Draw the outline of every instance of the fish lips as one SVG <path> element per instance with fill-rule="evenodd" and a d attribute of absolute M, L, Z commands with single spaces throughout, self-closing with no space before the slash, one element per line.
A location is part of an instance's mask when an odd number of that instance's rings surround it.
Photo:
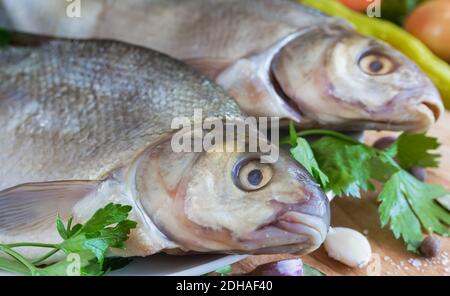
<path fill-rule="evenodd" d="M 276 220 L 272 225 L 283 231 L 285 231 L 293 235 L 303 237 L 307 240 L 303 244 L 310 246 L 300 251 L 310 252 L 318 248 L 324 241 L 328 232 L 330 221 L 330 209 L 329 200 L 324 193 L 320 192 L 321 193 L 312 195 L 307 201 L 297 204 L 287 205 L 282 213 L 280 213 Z"/>
<path fill-rule="evenodd" d="M 422 90 L 424 89 L 406 91 L 399 93 L 392 101 L 394 102 L 408 100 L 415 103 L 404 105 L 407 107 L 402 110 L 398 110 L 398 115 L 405 114 L 410 114 L 409 118 L 405 118 L 403 122 L 407 123 L 403 130 L 414 132 L 426 132 L 434 123 L 438 121 L 441 116 L 444 112 L 444 107 L 438 91 L 434 87 L 427 91 Z"/>
<path fill-rule="evenodd" d="M 438 121 L 444 112 L 444 107 L 438 91 L 411 90 L 407 90 L 401 92 L 392 99 L 390 104 L 380 110 L 373 112 L 373 122 L 368 122 L 364 120 L 360 120 L 360 124 L 365 126 L 366 129 L 383 130 L 390 130 L 403 131 L 417 133 L 425 132 Z M 348 126 L 357 126 L 358 120 L 348 120 Z M 378 118 L 379 113 L 384 118 L 389 117 L 393 120 L 384 121 Z M 402 100 L 411 102 L 407 104 L 401 104 Z"/>
<path fill-rule="evenodd" d="M 317 249 L 324 241 L 328 232 L 330 221 L 330 212 L 329 201 L 325 194 L 316 192 L 305 201 L 297 204 L 285 204 L 275 202 L 281 210 L 274 217 L 271 222 L 255 231 L 248 237 L 244 240 L 247 247 L 253 254 L 264 254 L 291 253 L 300 255 L 309 253 Z"/>
<path fill-rule="evenodd" d="M 423 89 L 417 90 L 406 90 L 399 93 L 391 100 L 389 104 L 378 110 L 365 110 L 367 115 L 366 118 L 347 118 L 338 123 L 323 123 L 319 124 L 324 128 L 343 131 L 368 130 L 384 130 L 401 131 L 419 133 L 428 131 L 441 117 L 445 109 L 441 98 L 438 91 L 432 87 L 428 92 Z M 298 102 L 284 94 L 283 99 L 292 105 Z M 282 93 L 281 87 L 277 92 Z M 303 114 L 305 120 L 309 119 Z M 318 126 L 313 123 L 311 127 Z M 411 103 L 400 103 L 407 101 Z M 297 111 L 301 108 L 297 106 Z M 361 106 L 361 110 L 365 109 Z M 314 118 L 310 119 L 314 121 Z"/>
<path fill-rule="evenodd" d="M 304 237 L 306 239 L 305 242 L 311 246 L 301 251 L 306 251 L 310 252 L 318 248 L 324 241 L 328 232 L 329 222 L 328 223 L 324 221 L 324 217 L 319 217 L 299 212 L 290 211 L 282 215 L 274 225 L 278 228 L 282 230 L 286 231 L 292 234 Z"/>

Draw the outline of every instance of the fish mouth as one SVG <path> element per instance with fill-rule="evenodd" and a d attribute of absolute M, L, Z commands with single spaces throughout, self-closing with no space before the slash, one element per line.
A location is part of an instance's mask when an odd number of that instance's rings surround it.
<path fill-rule="evenodd" d="M 418 133 L 425 132 L 430 129 L 430 127 L 438 121 L 443 113 L 443 107 L 442 103 L 437 102 L 434 100 L 422 100 L 417 104 L 412 106 L 403 111 L 409 112 L 408 111 L 409 108 L 410 116 L 410 120 L 405 120 L 402 122 L 398 122 L 391 125 L 391 127 L 397 126 L 396 129 L 404 131 Z"/>
<path fill-rule="evenodd" d="M 238 249 L 233 251 L 233 253 L 258 254 L 271 254 L 288 253 L 302 255 L 310 253 L 320 247 L 324 241 L 328 232 L 329 224 L 322 217 L 291 211 L 285 213 L 279 217 L 273 222 L 260 228 L 252 233 L 249 237 L 245 238 Z"/>
<path fill-rule="evenodd" d="M 300 111 L 299 107 L 296 102 L 285 93 L 277 78 L 276 78 L 274 73 L 272 69 L 269 73 L 269 78 L 273 87 L 274 92 L 276 93 L 280 100 L 284 102 L 291 111 L 292 113 L 296 113 L 298 115 L 291 119 L 297 122 L 300 122 L 299 118 L 303 118 L 304 114 Z"/>
<path fill-rule="evenodd" d="M 300 255 L 307 254 L 319 248 L 324 241 L 327 235 L 330 223 L 330 211 L 328 199 L 324 193 L 323 196 L 310 198 L 308 201 L 296 204 L 288 204 L 276 203 L 283 208 L 276 214 L 269 223 L 262 226 L 256 230 L 241 238 L 239 243 L 240 247 L 235 250 L 234 253 L 259 254 L 269 254 L 288 253 Z"/>
<path fill-rule="evenodd" d="M 419 103 L 407 105 L 403 108 L 397 110 L 391 107 L 372 113 L 371 119 L 361 118 L 348 118 L 337 124 L 322 124 L 321 127 L 333 130 L 337 130 L 342 132 L 346 131 L 365 130 L 382 130 L 399 131 L 415 133 L 427 132 L 440 118 L 444 111 L 443 103 L 432 99 L 418 99 Z M 316 124 L 311 127 L 316 127 Z"/>
<path fill-rule="evenodd" d="M 441 104 L 438 104 L 433 101 L 426 101 L 426 100 L 421 103 L 422 107 L 421 105 L 422 109 L 424 107 L 426 108 L 424 112 L 426 113 L 430 113 L 431 111 L 431 115 L 434 119 L 434 122 L 437 122 L 440 118 L 443 112 L 443 109 Z M 420 106 L 419 109 L 421 109 Z"/>
<path fill-rule="evenodd" d="M 402 122 L 401 120 L 396 122 L 405 126 L 404 131 L 415 132 L 426 132 L 432 125 L 438 121 L 444 112 L 444 106 L 438 91 L 433 85 L 429 87 L 413 89 L 401 92 L 392 99 L 393 104 L 397 104 L 405 102 L 404 107 L 406 108 L 398 109 L 399 114 L 393 114 L 393 117 L 403 118 Z M 406 102 L 412 102 L 409 104 Z"/>
<path fill-rule="evenodd" d="M 425 101 L 421 103 L 416 107 L 417 118 L 411 126 L 411 128 L 407 131 L 419 133 L 422 132 L 426 132 L 433 124 L 437 122 L 441 115 L 442 111 L 437 104 L 431 101 Z"/>
<path fill-rule="evenodd" d="M 327 235 L 330 223 L 330 205 L 329 200 L 325 193 L 319 191 L 314 191 L 307 195 L 305 200 L 299 203 L 287 204 L 282 204 L 282 210 L 277 215 L 271 224 L 276 229 L 283 232 L 289 236 L 302 240 L 301 244 L 297 244 L 297 249 L 291 253 L 304 254 L 311 252 L 320 247 Z"/>
<path fill-rule="evenodd" d="M 245 239 L 247 253 L 259 254 L 291 253 L 300 255 L 309 253 L 317 249 L 324 241 L 328 232 L 330 221 L 330 212 L 329 201 L 325 194 L 314 194 L 308 198 L 308 200 L 301 203 L 293 204 L 287 204 L 275 202 L 277 207 L 281 207 L 281 209 L 271 220 L 271 222 L 261 227 Z"/>
<path fill-rule="evenodd" d="M 280 229 L 296 235 L 304 236 L 308 239 L 308 243 L 310 246 L 309 251 L 316 249 L 322 244 L 325 239 L 328 232 L 328 224 L 324 222 L 323 218 L 316 216 L 293 211 L 289 211 L 280 216 L 277 220 L 274 225 L 275 226 Z"/>

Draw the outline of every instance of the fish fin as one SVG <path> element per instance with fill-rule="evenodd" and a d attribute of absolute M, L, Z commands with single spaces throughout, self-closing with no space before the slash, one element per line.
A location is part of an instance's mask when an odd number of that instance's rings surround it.
<path fill-rule="evenodd" d="M 29 183 L 20 185 L 1 191 L 0 192 L 0 234 L 5 234 L 13 232 L 17 235 L 22 233 L 45 229 L 49 227 L 55 227 L 55 221 L 58 214 L 63 218 L 67 218 L 72 215 L 72 210 L 75 204 L 84 197 L 98 188 L 99 181 L 55 181 L 53 182 Z"/>
<path fill-rule="evenodd" d="M 217 58 L 195 58 L 191 59 L 182 60 L 192 67 L 205 75 L 212 80 L 215 80 L 220 74 L 224 70 L 232 63 L 229 60 Z"/>

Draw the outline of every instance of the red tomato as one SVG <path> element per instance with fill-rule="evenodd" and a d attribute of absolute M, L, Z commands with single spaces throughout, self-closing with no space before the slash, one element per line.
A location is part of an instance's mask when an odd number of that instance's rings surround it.
<path fill-rule="evenodd" d="M 365 0 L 338 0 L 342 3 L 353 10 L 361 12 L 366 10 L 368 5 L 372 3 Z"/>
<path fill-rule="evenodd" d="M 408 31 L 424 42 L 428 47 L 440 57 L 450 63 L 450 0 L 433 0 L 425 3 L 416 8 L 406 20 L 405 25 L 406 30 Z"/>

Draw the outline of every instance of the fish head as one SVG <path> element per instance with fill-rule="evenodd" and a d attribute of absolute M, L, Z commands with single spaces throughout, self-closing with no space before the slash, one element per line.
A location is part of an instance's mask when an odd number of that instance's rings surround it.
<path fill-rule="evenodd" d="M 146 213 L 163 235 L 186 251 L 221 253 L 265 254 L 272 253 L 307 253 L 319 247 L 324 241 L 329 227 L 330 219 L 329 200 L 305 169 L 285 152 L 280 151 L 277 161 L 268 164 L 260 152 L 230 152 L 213 150 L 200 153 L 173 153 L 168 145 L 163 145 L 152 152 L 141 164 L 137 171 L 137 191 Z M 236 145 L 235 140 L 223 142 L 227 147 Z M 160 180 L 155 183 L 148 180 Z"/>
<path fill-rule="evenodd" d="M 351 29 L 338 26 L 325 26 L 308 32 L 294 40 L 281 49 L 272 63 L 272 74 L 282 93 L 295 104 L 305 117 L 316 123 L 333 129 L 350 130 L 372 129 L 381 130 L 397 130 L 419 132 L 427 130 L 443 114 L 443 104 L 438 91 L 428 77 L 410 59 L 390 46 L 359 34 Z"/>
<path fill-rule="evenodd" d="M 213 242 L 218 238 L 229 242 L 227 248 L 231 248 L 234 252 L 253 253 L 301 253 L 311 251 L 319 247 L 324 240 L 328 229 L 329 219 L 328 200 L 324 194 L 313 181 L 304 168 L 294 161 L 287 154 L 281 153 L 278 161 L 274 163 L 263 163 L 259 154 L 255 153 L 215 153 L 204 155 L 193 168 L 184 201 L 184 209 L 188 219 L 195 225 L 194 229 L 204 229 L 206 235 L 202 239 L 208 240 L 210 235 Z"/>

